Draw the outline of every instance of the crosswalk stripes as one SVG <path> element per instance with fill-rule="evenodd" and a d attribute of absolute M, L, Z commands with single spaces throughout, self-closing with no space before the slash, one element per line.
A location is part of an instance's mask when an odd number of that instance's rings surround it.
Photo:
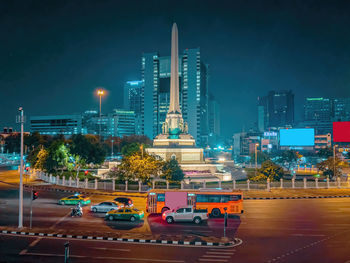
<path fill-rule="evenodd" d="M 206 253 L 199 258 L 198 257 L 198 262 L 229 262 L 231 258 L 234 254 L 235 253 L 235 249 L 216 249 L 212 248 L 214 249 L 209 249 L 205 252 Z"/>

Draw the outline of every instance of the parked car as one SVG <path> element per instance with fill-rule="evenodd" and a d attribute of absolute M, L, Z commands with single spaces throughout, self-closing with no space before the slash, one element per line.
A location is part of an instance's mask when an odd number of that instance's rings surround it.
<path fill-rule="evenodd" d="M 124 206 L 128 206 L 131 207 L 133 206 L 133 202 L 132 199 L 124 197 L 118 197 L 114 199 L 115 202 L 116 200 L 116 202 L 124 204 Z"/>
<path fill-rule="evenodd" d="M 116 220 L 129 220 L 132 222 L 142 219 L 144 216 L 144 212 L 135 208 L 126 207 L 116 210 L 112 210 L 106 213 L 105 218 L 106 219 L 111 221 Z"/>
<path fill-rule="evenodd" d="M 170 224 L 174 222 L 193 222 L 197 224 L 199 224 L 203 221 L 207 220 L 208 218 L 208 213 L 206 209 L 194 209 L 193 207 L 190 206 L 186 207 L 180 207 L 176 209 L 164 211 L 161 218 Z"/>
<path fill-rule="evenodd" d="M 100 212 L 107 212 L 113 210 L 117 210 L 123 207 L 124 207 L 124 205 L 116 202 L 111 201 L 113 202 L 103 202 L 99 204 L 91 206 L 91 211 L 95 213 Z"/>
<path fill-rule="evenodd" d="M 90 203 L 92 203 L 91 202 L 90 198 L 84 195 L 78 194 L 74 194 L 76 195 L 73 195 L 60 199 L 58 203 L 61 205 L 77 205 L 79 202 L 82 205 L 86 205 Z"/>

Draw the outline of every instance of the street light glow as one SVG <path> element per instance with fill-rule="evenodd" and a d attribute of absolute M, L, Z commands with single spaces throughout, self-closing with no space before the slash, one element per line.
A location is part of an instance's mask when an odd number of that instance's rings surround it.
<path fill-rule="evenodd" d="M 102 96 L 104 95 L 104 90 L 100 89 L 97 90 L 97 95 Z"/>

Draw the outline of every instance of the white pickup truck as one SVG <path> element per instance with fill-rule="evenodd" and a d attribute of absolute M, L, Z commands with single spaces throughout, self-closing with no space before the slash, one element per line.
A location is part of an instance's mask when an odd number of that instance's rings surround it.
<path fill-rule="evenodd" d="M 184 207 L 179 207 L 176 209 L 164 211 L 161 218 L 170 224 L 174 222 L 193 222 L 197 224 L 199 224 L 203 221 L 208 219 L 208 213 L 206 209 L 195 209 L 194 210 L 192 206 L 188 206 Z"/>

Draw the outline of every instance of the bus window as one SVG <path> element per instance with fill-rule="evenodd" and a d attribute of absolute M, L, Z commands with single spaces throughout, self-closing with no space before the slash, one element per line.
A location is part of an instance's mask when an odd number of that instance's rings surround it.
<path fill-rule="evenodd" d="M 160 202 L 165 202 L 165 193 L 160 194 L 159 192 L 157 196 L 157 201 Z"/>
<path fill-rule="evenodd" d="M 196 202 L 201 203 L 209 202 L 208 201 L 208 195 L 198 194 L 197 194 L 196 198 Z"/>
<path fill-rule="evenodd" d="M 219 195 L 209 195 L 208 202 L 216 203 L 220 203 L 221 201 L 221 196 Z"/>
<path fill-rule="evenodd" d="M 227 203 L 228 201 L 232 201 L 231 198 L 231 196 L 229 195 L 222 195 L 221 198 L 221 203 Z"/>
<path fill-rule="evenodd" d="M 242 196 L 240 195 L 230 195 L 230 201 L 238 201 L 242 199 Z"/>

